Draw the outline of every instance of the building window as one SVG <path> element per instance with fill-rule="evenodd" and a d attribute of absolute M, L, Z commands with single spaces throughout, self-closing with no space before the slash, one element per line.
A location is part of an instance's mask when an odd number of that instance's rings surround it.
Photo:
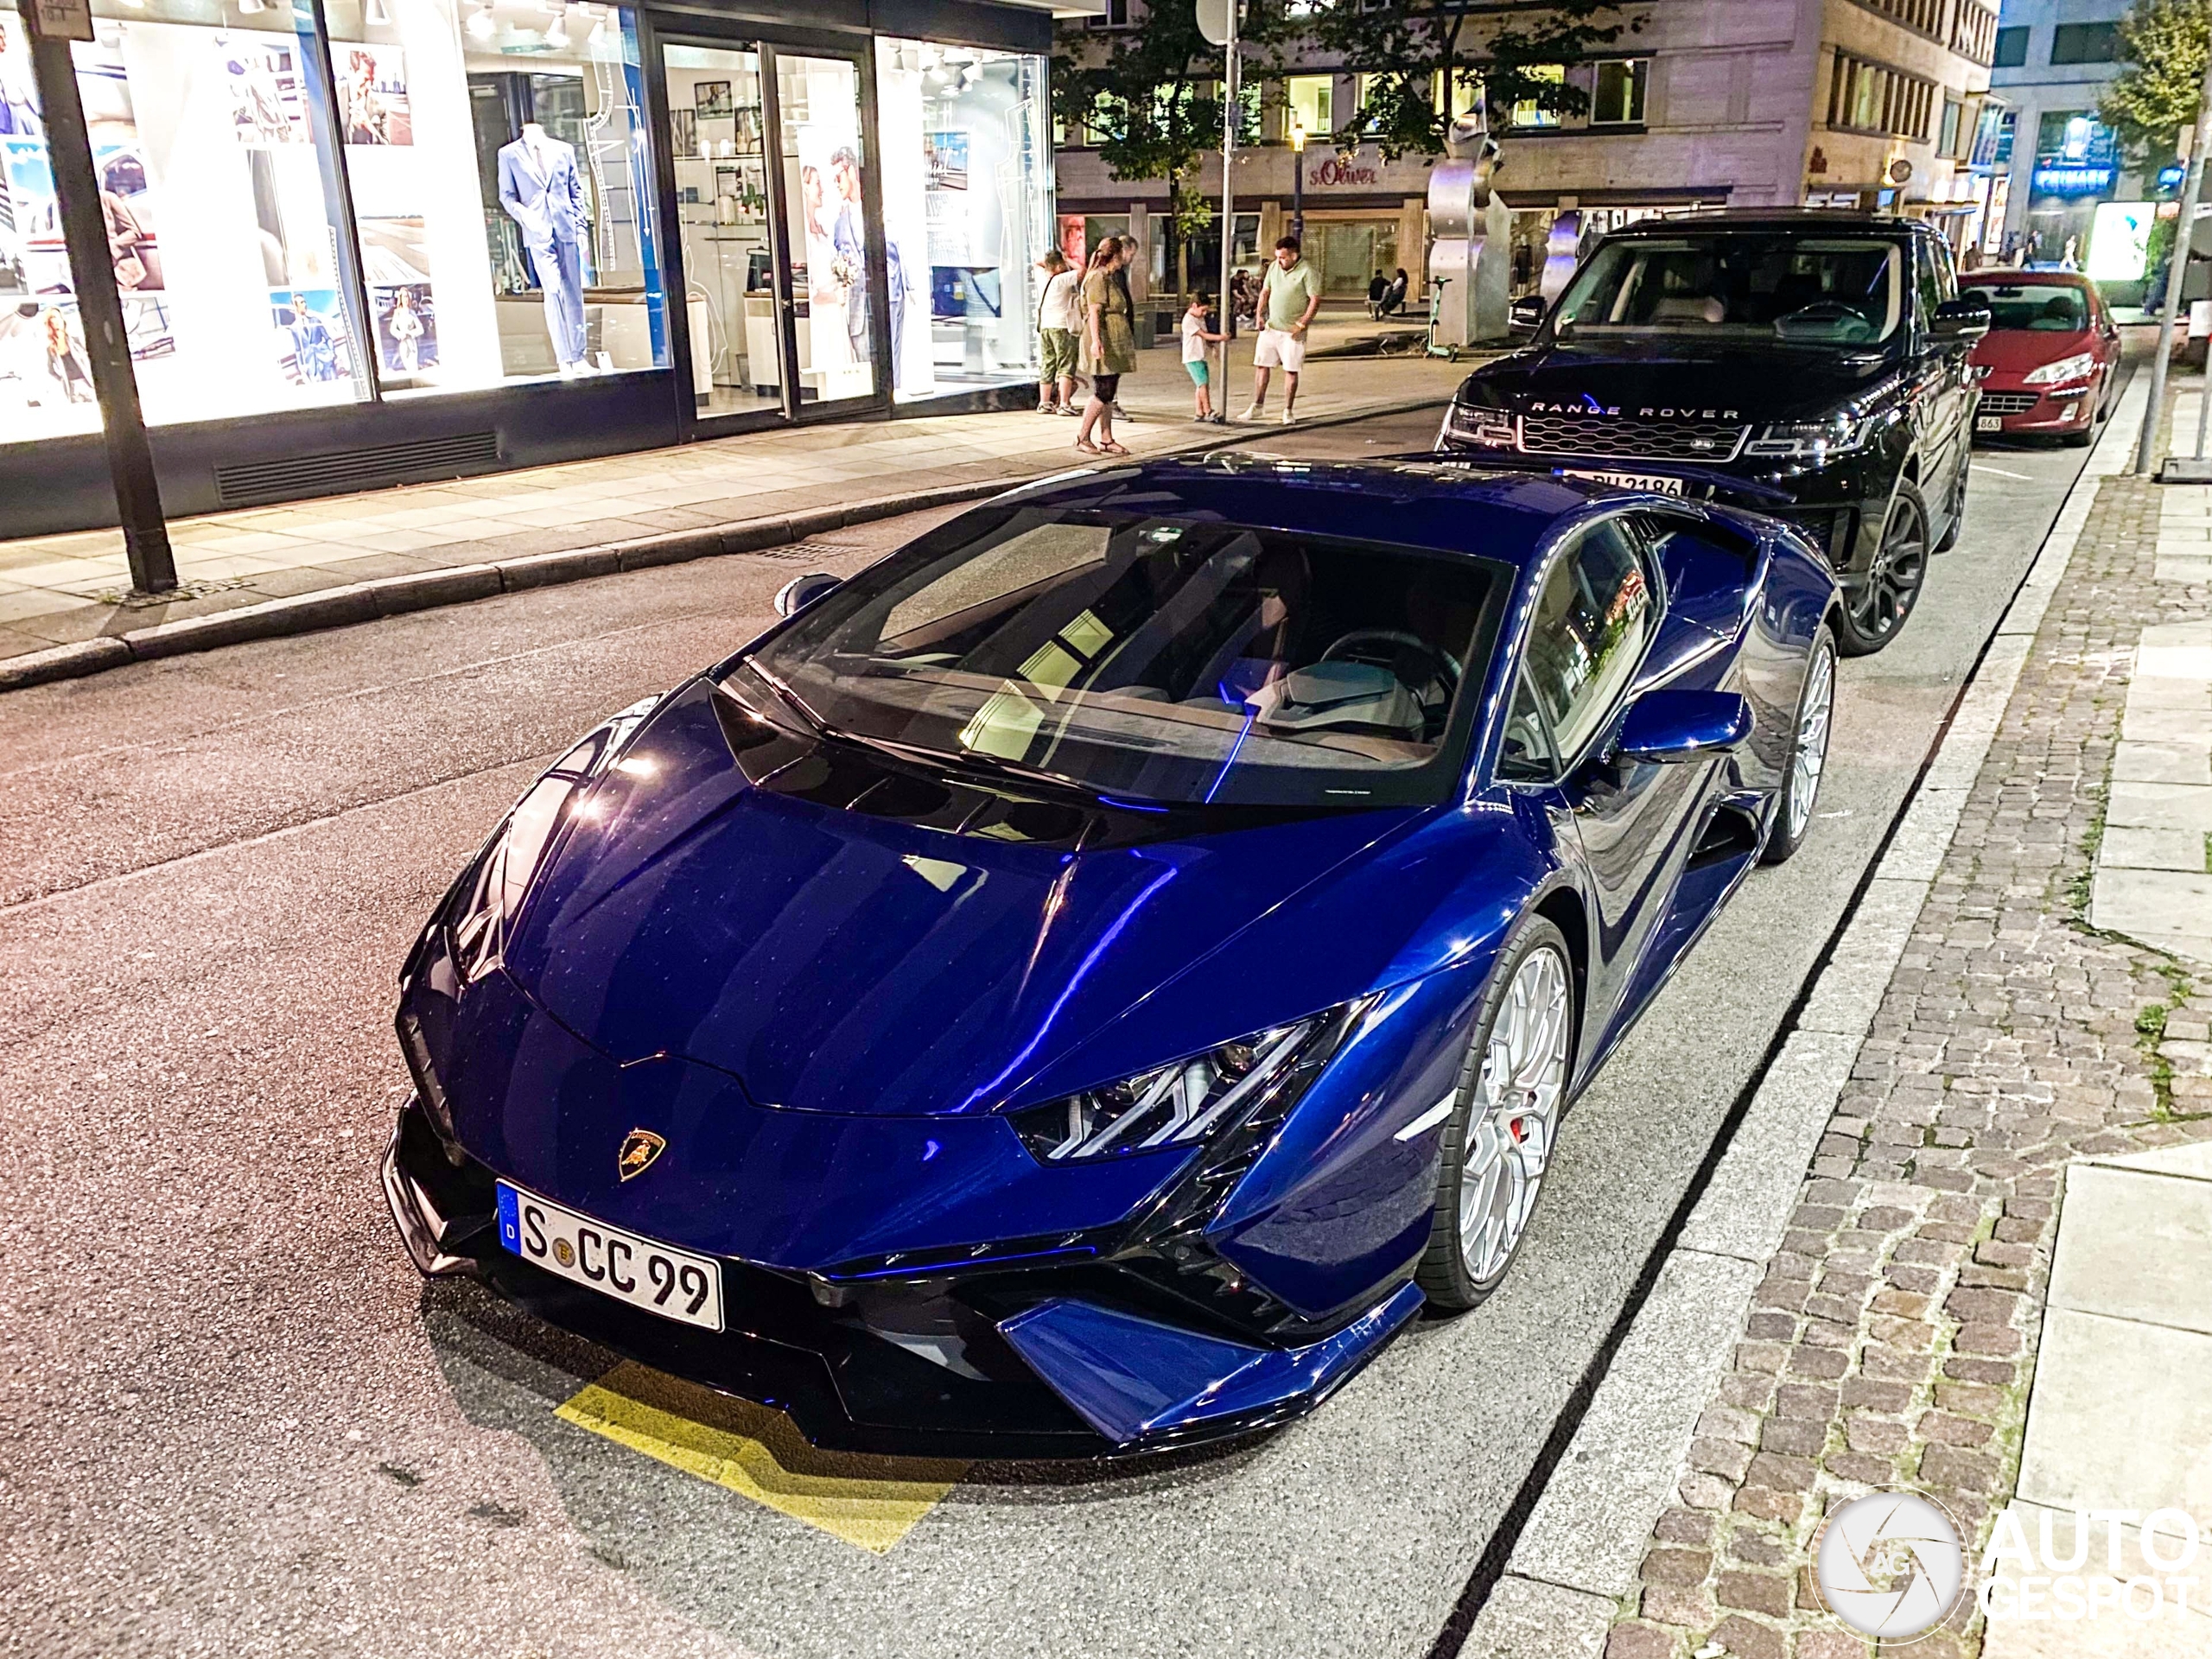
<path fill-rule="evenodd" d="M 1986 66 L 1991 63 L 1999 20 L 1996 13 L 1973 0 L 1960 0 L 1952 33 L 1952 48 L 1974 62 Z"/>
<path fill-rule="evenodd" d="M 1560 118 L 1557 111 L 1545 108 L 1538 99 L 1532 98 L 1516 102 L 1510 110 L 1510 124 L 1515 128 L 1552 128 L 1560 125 Z M 1563 83 L 1565 79 L 1564 65 L 1539 65 L 1530 67 L 1527 72 L 1529 79 L 1541 82 Z"/>
<path fill-rule="evenodd" d="M 1882 134 L 1923 141 L 1928 140 L 1937 88 L 1932 81 L 1840 52 L 1835 54 L 1827 125 L 1837 129 Z"/>
<path fill-rule="evenodd" d="M 2053 65 L 2110 64 L 2119 59 L 2118 24 L 2113 22 L 2060 24 L 2055 27 L 2050 61 Z"/>
<path fill-rule="evenodd" d="M 1471 77 L 1464 67 L 1453 77 L 1449 105 L 1445 112 L 1447 120 L 1469 113 L 1473 110 L 1480 95 L 1480 81 Z M 1444 86 L 1446 71 L 1438 70 L 1432 76 L 1430 99 L 1433 107 L 1443 108 L 1445 105 Z"/>
<path fill-rule="evenodd" d="M 2026 25 L 1999 28 L 1996 32 L 1991 67 L 2001 68 L 2014 68 L 2024 67 L 2030 31 Z"/>
<path fill-rule="evenodd" d="M 1642 124 L 1645 119 L 1646 91 L 1649 67 L 1649 59 L 1599 60 L 1595 67 L 1592 103 L 1588 120 L 1593 125 Z"/>
<path fill-rule="evenodd" d="M 1942 39 L 1941 30 L 1950 0 L 1859 0 L 1859 4 L 1885 16 L 1909 29 L 1934 39 Z"/>
<path fill-rule="evenodd" d="M 1310 136 L 1328 134 L 1334 130 L 1333 111 L 1333 75 L 1305 75 L 1289 77 L 1285 80 L 1286 139 L 1294 123 Z"/>
<path fill-rule="evenodd" d="M 881 38 L 875 42 L 893 396 L 901 404 L 1035 379 L 1036 264 L 1053 239 L 1052 159 L 1047 139 L 1046 65 L 1044 58 L 993 49 Z"/>
<path fill-rule="evenodd" d="M 1088 28 L 1097 30 L 1122 30 L 1134 27 L 1134 10 L 1135 0 L 1099 0 L 1103 10 L 1087 19 Z"/>
<path fill-rule="evenodd" d="M 1938 155 L 1955 158 L 1959 139 L 1961 121 L 1963 106 L 1959 100 L 1945 98 L 1943 110 L 1936 147 Z"/>

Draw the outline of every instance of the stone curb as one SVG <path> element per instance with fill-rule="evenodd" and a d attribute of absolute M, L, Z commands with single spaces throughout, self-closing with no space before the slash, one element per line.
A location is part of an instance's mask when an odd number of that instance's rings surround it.
<path fill-rule="evenodd" d="M 2073 486 L 1943 729 L 1938 749 L 1905 804 L 1879 862 L 1660 1273 L 1535 1510 L 1462 1652 L 1491 1659 L 1599 1659 L 1611 1624 L 1579 1617 L 1529 1637 L 1522 1605 L 1531 1592 L 1613 1607 L 1630 1593 L 1656 1522 L 1669 1503 L 1700 1418 L 1738 1338 L 1759 1278 L 1782 1240 L 1795 1199 L 1963 812 L 2054 592 L 2073 556 L 2103 478 L 2127 470 L 2149 378 L 2139 373 Z"/>
<path fill-rule="evenodd" d="M 1032 474 L 933 488 L 778 517 L 678 531 L 620 542 L 346 584 L 0 659 L 0 693 L 98 673 L 133 663 L 363 623 L 396 615 L 618 573 L 734 554 L 756 553 L 805 541 L 811 537 L 916 511 L 983 499 L 1070 469 L 1056 466 Z M 1319 429 L 1443 405 L 1448 392 L 1301 421 L 1291 431 Z M 1253 440 L 1259 429 L 1239 429 L 1135 458 L 1154 460 L 1201 454 Z"/>

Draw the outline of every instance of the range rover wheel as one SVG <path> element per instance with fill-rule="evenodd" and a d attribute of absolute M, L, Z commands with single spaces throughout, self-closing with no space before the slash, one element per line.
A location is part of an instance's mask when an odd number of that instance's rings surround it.
<path fill-rule="evenodd" d="M 1928 509 L 1916 485 L 1902 480 L 1896 488 L 1876 555 L 1855 590 L 1846 593 L 1836 639 L 1839 650 L 1849 657 L 1872 654 L 1886 647 L 1900 632 L 1912 612 L 1926 575 L 1929 551 Z"/>
<path fill-rule="evenodd" d="M 1440 1172 L 1429 1243 L 1415 1276 L 1432 1305 L 1451 1312 L 1471 1308 L 1491 1294 L 1505 1276 L 1535 1210 L 1551 1159 L 1565 1099 L 1574 1025 L 1573 981 L 1566 941 L 1551 922 L 1527 918 L 1506 946 L 1480 1009 L 1452 1114 L 1442 1129 Z"/>
<path fill-rule="evenodd" d="M 1827 626 L 1816 632 L 1802 689 L 1790 751 L 1785 764 L 1784 779 L 1760 861 L 1770 865 L 1784 861 L 1802 845 L 1810 824 L 1828 749 L 1832 728 L 1836 680 L 1836 647 Z"/>

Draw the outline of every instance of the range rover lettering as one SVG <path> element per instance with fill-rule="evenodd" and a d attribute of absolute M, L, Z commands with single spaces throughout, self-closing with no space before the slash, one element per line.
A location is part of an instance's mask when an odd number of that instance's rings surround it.
<path fill-rule="evenodd" d="M 1718 497 L 1771 513 L 1793 525 L 1827 558 L 1845 594 L 1837 640 L 1845 654 L 1871 654 L 1897 637 L 1919 598 L 1929 556 L 1955 543 L 1961 527 L 1979 382 L 1968 354 L 1990 325 L 1986 304 L 1961 296 L 1949 249 L 1939 235 L 1915 221 L 1847 213 L 1771 209 L 1648 220 L 1608 236 L 1581 264 L 1549 311 L 1534 296 L 1515 302 L 1515 331 L 1533 335 L 1525 348 L 1475 370 L 1460 386 L 1438 438 L 1439 450 L 1497 466 L 1544 470 L 1676 495 Z"/>

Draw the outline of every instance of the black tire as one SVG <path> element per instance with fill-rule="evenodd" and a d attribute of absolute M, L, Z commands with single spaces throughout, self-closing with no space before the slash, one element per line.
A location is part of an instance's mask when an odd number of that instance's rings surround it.
<path fill-rule="evenodd" d="M 1929 553 L 1928 511 L 1918 489 L 1910 480 L 1900 480 L 1890 503 L 1878 549 L 1855 590 L 1847 590 L 1835 632 L 1839 652 L 1847 657 L 1869 655 L 1885 649 L 1900 632 L 1910 618 L 1925 580 Z"/>
<path fill-rule="evenodd" d="M 1785 861 L 1802 847 L 1809 831 L 1832 733 L 1836 679 L 1837 648 L 1829 629 L 1824 625 L 1816 632 L 1793 718 L 1790 746 L 1784 762 L 1783 789 L 1777 793 L 1767 839 L 1759 856 L 1761 863 L 1772 866 Z M 1821 752 L 1811 771 L 1809 789 L 1801 781 L 1799 759 L 1808 738 L 1809 704 L 1823 688 L 1827 707 L 1817 734 Z"/>
<path fill-rule="evenodd" d="M 1440 1167 L 1429 1243 L 1414 1275 L 1432 1306 L 1452 1313 L 1473 1308 L 1496 1290 L 1510 1269 L 1545 1185 L 1543 1175 L 1555 1153 L 1558 1126 L 1565 1113 L 1565 1089 L 1572 1075 L 1577 1025 L 1573 963 L 1564 937 L 1552 922 L 1534 914 L 1524 917 L 1501 951 L 1483 998 L 1458 1081 L 1452 1110 L 1443 1127 L 1440 1145 Z M 1565 1065 L 1542 1154 L 1542 1168 L 1523 1186 L 1528 1200 L 1503 1260 L 1485 1274 L 1474 1271 L 1461 1243 L 1460 1209 L 1467 1149 L 1485 1062 L 1503 1004 L 1523 966 L 1540 953 L 1550 953 L 1564 979 L 1566 1001 Z"/>

